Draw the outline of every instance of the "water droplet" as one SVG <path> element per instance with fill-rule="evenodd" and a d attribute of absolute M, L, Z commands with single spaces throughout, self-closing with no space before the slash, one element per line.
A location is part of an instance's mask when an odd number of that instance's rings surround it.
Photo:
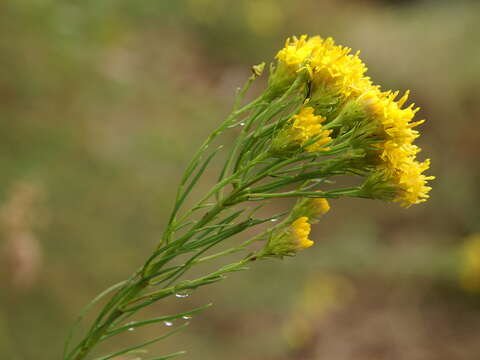
<path fill-rule="evenodd" d="M 183 315 L 185 316 L 182 316 L 182 319 L 188 320 L 192 318 L 192 316 L 187 315 Z"/>
<path fill-rule="evenodd" d="M 132 327 L 127 330 L 129 331 L 134 331 L 135 329 L 136 328 Z"/>
<path fill-rule="evenodd" d="M 269 221 L 273 222 L 276 222 L 280 219 L 274 218 Z"/>
<path fill-rule="evenodd" d="M 231 125 L 228 126 L 229 130 L 231 128 L 234 128 L 238 126 L 242 127 L 245 126 L 245 122 L 241 122 L 239 123 L 235 123 Z"/>
<path fill-rule="evenodd" d="M 178 292 L 180 293 L 176 293 L 175 296 L 178 298 L 185 298 L 189 296 L 190 294 L 187 292 Z"/>
<path fill-rule="evenodd" d="M 169 327 L 173 325 L 173 322 L 169 321 L 164 321 L 164 325 Z"/>

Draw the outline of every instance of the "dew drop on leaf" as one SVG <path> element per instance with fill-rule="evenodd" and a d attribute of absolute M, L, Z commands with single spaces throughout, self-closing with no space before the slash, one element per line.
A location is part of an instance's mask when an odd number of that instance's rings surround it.
<path fill-rule="evenodd" d="M 190 294 L 186 292 L 178 292 L 180 293 L 176 293 L 175 296 L 178 298 L 185 298 L 189 296 Z"/>

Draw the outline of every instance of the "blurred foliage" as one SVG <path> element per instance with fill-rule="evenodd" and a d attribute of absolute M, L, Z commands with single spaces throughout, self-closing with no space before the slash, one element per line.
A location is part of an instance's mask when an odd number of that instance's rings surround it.
<path fill-rule="evenodd" d="M 404 90 L 409 87 L 422 109 L 420 116 L 427 118 L 420 144 L 433 160 L 432 174 L 437 175 L 430 202 L 406 211 L 391 205 L 359 200 L 337 200 L 323 222 L 323 231 L 312 234 L 317 245 L 294 259 L 266 264 L 259 262 L 254 270 L 151 311 L 158 316 L 214 301 L 217 306 L 194 318 L 189 330 L 162 344 L 162 353 L 185 348 L 193 358 L 268 359 L 478 359 L 479 294 L 462 290 L 459 272 L 465 259 L 459 252 L 465 237 L 480 230 L 480 174 L 478 141 L 480 110 L 478 91 L 480 84 L 480 5 L 477 1 L 259 0 L 253 1 L 199 0 L 171 1 L 88 0 L 68 2 L 49 0 L 7 0 L 0 2 L 0 170 L 0 202 L 4 219 L 24 208 L 25 222 L 16 227 L 29 234 L 27 242 L 4 221 L 0 230 L 1 265 L 0 280 L 0 347 L 3 359 L 59 359 L 67 329 L 84 304 L 105 287 L 124 278 L 138 266 L 159 237 L 173 198 L 173 187 L 191 153 L 230 107 L 235 88 L 247 77 L 250 65 L 272 58 L 288 35 L 307 33 L 334 37 L 339 43 L 361 50 L 371 76 L 387 88 Z M 19 188 L 36 189 L 39 204 L 17 201 Z M 25 271 L 36 271 L 29 286 L 20 286 L 12 280 Z M 119 341 L 152 337 L 162 329 L 132 334 Z M 40 218 L 41 227 L 27 219 Z"/>

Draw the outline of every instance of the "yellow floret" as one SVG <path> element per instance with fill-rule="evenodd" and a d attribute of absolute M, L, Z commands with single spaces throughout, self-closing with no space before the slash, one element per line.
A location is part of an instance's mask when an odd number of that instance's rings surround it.
<path fill-rule="evenodd" d="M 311 226 L 308 222 L 308 217 L 304 216 L 294 221 L 291 225 L 292 234 L 297 249 L 307 248 L 313 246 L 314 242 L 308 238 L 311 230 Z"/>
<path fill-rule="evenodd" d="M 311 247 L 314 243 L 313 241 L 308 238 L 311 228 L 308 216 L 301 216 L 291 223 L 290 224 L 286 224 L 273 232 L 261 256 L 281 256 L 279 257 L 295 255 L 297 251 L 303 249 Z"/>
<path fill-rule="evenodd" d="M 301 67 L 308 64 L 311 58 L 314 51 L 321 45 L 322 41 L 319 36 L 314 37 L 307 40 L 308 36 L 303 34 L 299 39 L 295 37 L 287 38 L 285 43 L 285 47 L 278 52 L 276 58 L 288 66 L 294 71 L 298 71 Z"/>
<path fill-rule="evenodd" d="M 295 205 L 292 210 L 292 217 L 295 218 L 304 217 L 308 217 L 310 225 L 311 224 L 317 223 L 321 217 L 327 213 L 330 209 L 329 202 L 324 198 L 300 198 Z"/>
<path fill-rule="evenodd" d="M 289 143 L 297 143 L 302 146 L 315 137 L 319 139 L 306 147 L 306 152 L 315 152 L 328 150 L 328 148 L 323 146 L 333 140 L 328 136 L 331 134 L 331 130 L 323 130 L 321 123 L 325 121 L 325 118 L 319 115 L 315 115 L 313 107 L 303 107 L 300 112 L 292 117 L 291 123 L 291 127 L 286 130 L 286 135 L 289 139 Z"/>
<path fill-rule="evenodd" d="M 399 92 L 381 92 L 379 87 L 372 87 L 359 97 L 364 102 L 375 121 L 379 123 L 382 134 L 385 140 L 377 145 L 381 162 L 379 167 L 384 170 L 388 177 L 399 189 L 398 194 L 395 200 L 405 207 L 426 201 L 431 187 L 426 185 L 428 180 L 433 180 L 434 176 L 427 176 L 422 173 L 430 167 L 430 161 L 418 162 L 415 155 L 422 150 L 412 142 L 419 136 L 418 131 L 412 129 L 425 121 L 411 122 L 419 108 L 414 108 L 413 104 L 403 109 L 402 108 L 408 98 L 409 90 L 399 100 L 395 101 Z"/>
<path fill-rule="evenodd" d="M 321 216 L 325 214 L 330 210 L 330 206 L 328 200 L 323 198 L 315 198 L 313 199 L 312 200 L 312 207 L 313 207 L 317 217 Z"/>
<path fill-rule="evenodd" d="M 293 72 L 297 72 L 303 69 L 307 69 L 313 81 L 313 88 L 322 88 L 326 86 L 343 96 L 348 97 L 352 95 L 356 96 L 360 94 L 371 85 L 370 79 L 364 75 L 367 70 L 365 65 L 359 57 L 359 52 L 351 54 L 352 49 L 336 45 L 332 38 L 323 39 L 319 36 L 315 36 L 308 39 L 307 35 L 303 35 L 299 38 L 287 39 L 285 47 L 278 52 L 277 59 L 288 67 Z"/>
<path fill-rule="evenodd" d="M 435 176 L 427 176 L 422 173 L 426 170 L 430 168 L 430 160 L 428 159 L 423 162 L 419 162 L 409 156 L 398 168 L 391 170 L 393 171 L 392 178 L 396 183 L 400 190 L 395 200 L 405 207 L 423 202 L 424 202 L 429 198 L 428 194 L 432 187 L 426 185 L 428 180 L 433 180 Z"/>

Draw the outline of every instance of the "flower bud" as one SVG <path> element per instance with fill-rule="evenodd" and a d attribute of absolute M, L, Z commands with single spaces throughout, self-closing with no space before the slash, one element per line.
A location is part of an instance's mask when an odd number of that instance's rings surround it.
<path fill-rule="evenodd" d="M 292 217 L 297 218 L 303 216 L 308 217 L 310 223 L 317 223 L 321 217 L 327 213 L 330 209 L 329 202 L 324 198 L 302 198 L 297 201 L 292 211 Z"/>
<path fill-rule="evenodd" d="M 307 237 L 309 236 L 311 230 L 311 226 L 306 216 L 302 216 L 294 221 L 289 225 L 277 229 L 271 236 L 263 252 L 262 256 L 285 256 L 294 255 L 298 250 L 310 247 L 315 243 Z"/>

